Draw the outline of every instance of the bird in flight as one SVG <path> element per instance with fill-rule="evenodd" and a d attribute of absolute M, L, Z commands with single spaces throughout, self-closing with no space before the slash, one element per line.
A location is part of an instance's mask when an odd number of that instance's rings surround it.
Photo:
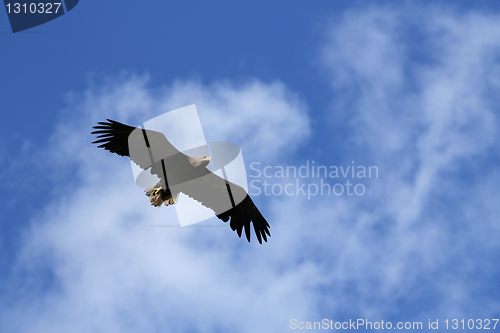
<path fill-rule="evenodd" d="M 218 218 L 225 222 L 230 221 L 231 230 L 236 231 L 240 238 L 244 227 L 246 237 L 249 242 L 251 233 L 250 224 L 252 223 L 258 241 L 262 244 L 262 240 L 267 241 L 267 236 L 270 236 L 269 225 L 245 190 L 241 187 L 220 177 L 209 170 L 207 166 L 211 160 L 211 156 L 194 157 L 184 154 L 175 148 L 167 139 L 163 133 L 136 127 L 129 126 L 107 118 L 107 122 L 99 122 L 92 134 L 97 134 L 97 140 L 92 143 L 99 144 L 98 148 L 102 148 L 116 154 L 129 157 L 134 163 L 144 170 L 150 169 L 150 173 L 159 177 L 160 181 L 146 190 L 146 194 L 153 206 L 159 207 L 163 204 L 168 206 L 176 203 L 181 192 L 213 211 Z"/>

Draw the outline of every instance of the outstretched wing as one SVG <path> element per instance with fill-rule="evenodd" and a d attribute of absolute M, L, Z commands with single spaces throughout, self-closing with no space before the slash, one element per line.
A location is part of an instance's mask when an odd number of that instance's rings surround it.
<path fill-rule="evenodd" d="M 155 131 L 129 126 L 113 120 L 107 119 L 107 122 L 98 122 L 99 125 L 92 127 L 97 130 L 90 134 L 99 134 L 93 143 L 100 144 L 99 147 L 122 156 L 127 156 L 140 167 L 145 170 L 152 166 L 151 173 L 158 175 L 161 179 L 166 179 L 166 172 L 171 170 L 175 171 L 190 166 L 188 156 L 177 150 L 167 139 L 163 133 Z"/>
<path fill-rule="evenodd" d="M 267 238 L 266 234 L 270 236 L 269 230 L 270 226 L 253 202 L 247 192 L 241 187 L 224 179 L 204 168 L 204 175 L 181 185 L 180 191 L 214 211 L 218 218 L 226 222 L 230 219 L 230 226 L 232 230 L 237 232 L 240 238 L 244 227 L 246 238 L 250 243 L 250 224 L 253 223 L 254 230 L 258 240 L 262 245 L 262 239 L 267 242 Z"/>

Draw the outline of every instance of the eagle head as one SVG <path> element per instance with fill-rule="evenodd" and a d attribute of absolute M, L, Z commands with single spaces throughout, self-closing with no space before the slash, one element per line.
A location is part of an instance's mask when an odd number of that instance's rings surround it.
<path fill-rule="evenodd" d="M 204 167 L 206 167 L 210 162 L 211 161 L 211 157 L 210 156 L 204 155 L 202 158 L 201 166 L 202 165 Z"/>

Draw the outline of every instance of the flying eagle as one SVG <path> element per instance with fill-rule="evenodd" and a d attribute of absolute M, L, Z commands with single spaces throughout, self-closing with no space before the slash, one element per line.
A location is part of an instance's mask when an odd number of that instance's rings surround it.
<path fill-rule="evenodd" d="M 163 133 L 155 131 L 129 126 L 107 118 L 107 122 L 98 122 L 99 125 L 92 127 L 97 130 L 90 134 L 98 134 L 97 140 L 92 143 L 100 144 L 99 147 L 122 156 L 127 156 L 136 164 L 144 170 L 151 168 L 150 172 L 160 178 L 159 182 L 146 190 L 149 201 L 156 207 L 172 205 L 176 203 L 181 192 L 215 212 L 216 216 L 224 222 L 230 221 L 231 230 L 236 231 L 240 238 L 244 227 L 247 240 L 250 242 L 250 223 L 252 223 L 258 240 L 262 245 L 262 239 L 267 242 L 266 234 L 270 236 L 269 225 L 245 190 L 241 187 L 220 177 L 209 170 L 207 166 L 211 160 L 211 156 L 193 157 L 184 154 L 176 149 L 167 139 Z"/>

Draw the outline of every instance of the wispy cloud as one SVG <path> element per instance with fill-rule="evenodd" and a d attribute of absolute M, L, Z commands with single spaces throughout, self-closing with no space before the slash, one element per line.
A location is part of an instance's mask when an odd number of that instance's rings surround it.
<path fill-rule="evenodd" d="M 106 153 L 91 145 L 90 127 L 105 117 L 123 121 L 144 120 L 191 102 L 198 105 L 207 136 L 219 140 L 232 140 L 240 143 L 251 159 L 261 155 L 263 160 L 275 160 L 281 149 L 290 150 L 308 136 L 309 128 L 305 105 L 281 83 L 267 84 L 257 81 L 238 87 L 227 82 L 206 87 L 196 82 L 182 82 L 155 90 L 147 86 L 147 77 L 127 77 L 119 83 L 111 81 L 103 87 L 93 87 L 83 94 L 73 96 L 67 111 L 69 115 L 60 125 L 53 138 L 46 162 L 56 174 L 69 167 L 75 173 L 61 175 L 57 185 L 60 196 L 33 219 L 32 227 L 26 234 L 23 252 L 19 258 L 16 288 L 20 291 L 16 307 L 3 311 L 10 316 L 8 329 L 20 328 L 24 331 L 43 332 L 133 331 L 178 330 L 212 331 L 218 328 L 236 332 L 241 325 L 248 327 L 262 326 L 261 331 L 267 330 L 269 313 L 281 306 L 273 321 L 279 328 L 286 313 L 307 311 L 304 305 L 311 302 L 306 292 L 291 292 L 302 289 L 301 283 L 315 272 L 302 269 L 276 280 L 266 267 L 266 247 L 244 244 L 229 227 L 187 229 L 173 228 L 150 228 L 151 224 L 175 224 L 177 219 L 173 209 L 153 209 L 141 189 L 135 186 L 128 161 Z M 26 316 L 32 319 L 28 322 L 21 320 Z M 252 151 L 256 146 L 264 148 Z"/>
<path fill-rule="evenodd" d="M 471 307 L 472 293 L 480 292 L 472 286 L 479 277 L 471 271 L 485 270 L 495 276 L 499 272 L 485 263 L 494 260 L 498 243 L 492 244 L 491 240 L 498 236 L 498 228 L 492 226 L 493 220 L 474 218 L 484 214 L 484 206 L 480 208 L 472 202 L 491 200 L 492 191 L 484 190 L 485 178 L 498 184 L 495 168 L 498 134 L 498 96 L 492 92 L 499 87 L 497 82 L 500 26 L 497 15 L 484 15 L 477 13 L 457 13 L 430 6 L 419 8 L 412 6 L 406 10 L 379 8 L 345 13 L 342 21 L 332 27 L 323 56 L 332 73 L 332 86 L 336 92 L 348 91 L 347 97 L 336 102 L 333 112 L 345 112 L 348 105 L 351 113 L 352 141 L 369 154 L 381 169 L 381 181 L 374 192 L 373 212 L 365 211 L 354 216 L 358 227 L 354 234 L 360 245 L 358 255 L 348 255 L 345 278 L 363 289 L 359 296 L 365 300 L 372 298 L 382 306 L 375 308 L 372 302 L 366 311 L 379 315 L 394 313 L 401 315 L 419 313 L 434 317 L 442 315 L 466 315 Z M 481 248 L 486 261 L 476 259 L 470 248 Z M 406 304 L 397 308 L 394 302 Z M 359 277 L 364 272 L 370 279 Z M 441 296 L 436 301 L 432 294 Z"/>

